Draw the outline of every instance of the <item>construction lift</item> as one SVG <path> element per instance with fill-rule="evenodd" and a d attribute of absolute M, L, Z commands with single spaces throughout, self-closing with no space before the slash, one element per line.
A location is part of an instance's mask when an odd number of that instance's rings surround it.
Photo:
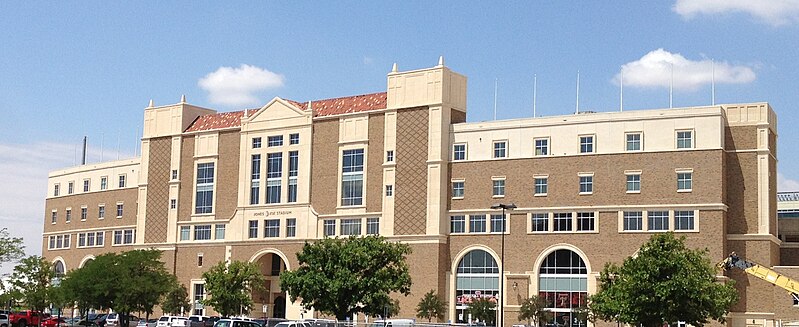
<path fill-rule="evenodd" d="M 732 252 L 727 258 L 717 264 L 718 268 L 725 272 L 733 268 L 737 268 L 743 270 L 748 274 L 782 288 L 791 293 L 795 301 L 799 302 L 799 281 L 790 278 L 762 265 L 752 262 L 742 258 L 738 257 L 736 253 Z"/>

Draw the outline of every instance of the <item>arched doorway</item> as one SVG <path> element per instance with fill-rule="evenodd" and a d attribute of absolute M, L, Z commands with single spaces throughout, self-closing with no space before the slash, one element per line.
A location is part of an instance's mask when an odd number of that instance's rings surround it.
<path fill-rule="evenodd" d="M 465 254 L 461 259 L 458 264 L 456 272 L 456 280 L 455 291 L 456 307 L 455 318 L 457 323 L 469 323 L 473 320 L 467 310 L 469 304 L 476 298 L 486 298 L 496 302 L 499 291 L 499 268 L 497 263 L 493 256 L 485 250 L 479 249 L 474 249 Z M 486 325 L 493 325 L 494 321 L 488 321 Z"/>
<path fill-rule="evenodd" d="M 286 302 L 285 297 L 281 296 L 276 297 L 274 301 L 274 308 L 272 316 L 274 318 L 285 318 L 286 316 Z"/>
<path fill-rule="evenodd" d="M 554 322 L 563 327 L 583 327 L 587 326 L 586 318 L 578 313 L 587 306 L 587 278 L 588 270 L 585 262 L 579 254 L 569 249 L 559 249 L 550 253 L 541 263 L 539 270 L 539 296 L 546 300 L 548 310 L 553 313 Z"/>
<path fill-rule="evenodd" d="M 53 277 L 61 279 L 65 274 L 65 267 L 62 261 L 58 260 L 53 263 L 53 271 L 55 276 Z"/>
<path fill-rule="evenodd" d="M 255 303 L 251 316 L 258 317 L 286 318 L 286 293 L 280 289 L 280 274 L 287 269 L 286 263 L 278 253 L 272 252 L 266 252 L 259 256 L 256 261 L 259 265 L 266 282 L 262 292 L 253 292 L 253 299 Z"/>

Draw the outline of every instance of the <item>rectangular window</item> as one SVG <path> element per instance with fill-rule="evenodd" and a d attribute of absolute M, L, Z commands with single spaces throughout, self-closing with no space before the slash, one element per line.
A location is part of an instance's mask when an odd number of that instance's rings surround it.
<path fill-rule="evenodd" d="M 686 149 L 693 148 L 693 142 L 692 131 L 677 131 L 676 134 L 676 145 L 677 149 Z"/>
<path fill-rule="evenodd" d="M 648 230 L 653 231 L 669 231 L 669 211 L 647 211 L 648 225 Z"/>
<path fill-rule="evenodd" d="M 68 194 L 73 194 L 74 192 L 74 182 L 70 181 L 69 183 L 68 181 Z"/>
<path fill-rule="evenodd" d="M 262 141 L 261 137 L 255 137 L 253 138 L 252 139 L 252 148 L 257 149 L 257 148 L 261 148 L 262 142 Z"/>
<path fill-rule="evenodd" d="M 89 192 L 90 190 L 90 181 L 89 179 L 85 179 L 83 182 L 83 192 Z"/>
<path fill-rule="evenodd" d="M 267 156 L 267 176 L 266 203 L 280 203 L 281 196 L 282 170 L 282 153 L 269 153 Z"/>
<path fill-rule="evenodd" d="M 251 156 L 251 176 L 250 205 L 259 204 L 260 190 L 260 182 L 261 160 L 261 154 L 255 154 Z"/>
<path fill-rule="evenodd" d="M 177 205 L 177 200 L 175 199 L 170 199 L 170 209 L 176 209 Z"/>
<path fill-rule="evenodd" d="M 189 226 L 181 226 L 180 229 L 180 239 L 181 241 L 185 241 L 190 240 L 190 231 L 191 227 Z"/>
<path fill-rule="evenodd" d="M 579 176 L 579 193 L 584 194 L 591 194 L 593 191 L 593 176 Z"/>
<path fill-rule="evenodd" d="M 100 205 L 99 207 L 98 205 L 98 219 L 104 219 L 105 215 L 105 207 L 104 205 Z"/>
<path fill-rule="evenodd" d="M 177 169 L 173 169 L 172 171 L 171 169 L 171 179 L 173 180 L 177 180 L 178 178 L 178 171 Z"/>
<path fill-rule="evenodd" d="M 211 225 L 198 225 L 194 226 L 194 240 L 210 240 L 211 238 Z"/>
<path fill-rule="evenodd" d="M 59 196 L 60 194 L 60 184 L 54 184 L 54 187 L 53 196 Z"/>
<path fill-rule="evenodd" d="M 283 144 L 283 137 L 282 135 L 278 135 L 276 136 L 268 136 L 268 142 L 267 146 L 270 147 L 282 146 Z"/>
<path fill-rule="evenodd" d="M 379 219 L 380 218 L 367 218 L 366 227 L 366 234 L 369 235 L 378 235 L 380 230 Z"/>
<path fill-rule="evenodd" d="M 193 303 L 201 303 L 199 302 L 205 299 L 205 291 L 204 284 L 193 284 Z M 200 309 L 195 308 L 193 311 L 193 314 L 198 316 L 202 316 L 204 312 L 204 309 L 200 308 Z"/>
<path fill-rule="evenodd" d="M 462 181 L 455 181 L 457 182 L 452 182 L 452 197 L 455 198 L 463 198 L 465 193 L 464 183 L 466 182 Z"/>
<path fill-rule="evenodd" d="M 554 213 L 554 231 L 572 231 L 572 213 Z"/>
<path fill-rule="evenodd" d="M 124 174 L 122 174 L 118 176 L 118 187 L 120 188 L 122 188 L 126 187 L 126 175 Z"/>
<path fill-rule="evenodd" d="M 296 237 L 296 219 L 294 218 L 290 218 L 286 220 L 286 237 Z"/>
<path fill-rule="evenodd" d="M 549 218 L 548 213 L 533 213 L 531 216 L 531 226 L 533 232 L 544 232 L 548 231 L 549 223 Z"/>
<path fill-rule="evenodd" d="M 640 151 L 641 149 L 641 133 L 627 133 L 626 136 L 626 150 L 629 151 Z"/>
<path fill-rule="evenodd" d="M 117 218 L 121 218 L 123 216 L 124 210 L 124 205 L 122 204 L 117 204 L 116 207 L 117 214 L 116 216 Z"/>
<path fill-rule="evenodd" d="M 213 212 L 214 172 L 214 163 L 200 163 L 197 165 L 195 214 L 204 214 Z"/>
<path fill-rule="evenodd" d="M 299 144 L 300 140 L 300 135 L 297 133 L 293 133 L 289 135 L 289 144 L 291 145 L 295 145 Z"/>
<path fill-rule="evenodd" d="M 692 173 L 690 172 L 686 172 L 682 173 L 677 173 L 677 187 L 678 191 L 691 191 L 692 189 Z"/>
<path fill-rule="evenodd" d="M 250 220 L 248 226 L 248 238 L 252 239 L 253 238 L 257 238 L 258 236 L 258 221 L 256 220 Z"/>
<path fill-rule="evenodd" d="M 641 175 L 639 174 L 629 174 L 627 175 L 626 176 L 626 188 L 628 193 L 636 193 L 640 192 L 640 182 Z"/>
<path fill-rule="evenodd" d="M 82 207 L 81 210 L 81 220 L 86 220 L 88 215 L 88 208 L 86 207 Z"/>
<path fill-rule="evenodd" d="M 581 136 L 580 139 L 580 153 L 593 153 L 594 151 L 594 137 L 592 136 Z"/>
<path fill-rule="evenodd" d="M 115 230 L 114 235 L 113 244 L 115 245 L 130 244 L 134 244 L 135 234 L 133 229 L 126 229 L 124 230 Z"/>
<path fill-rule="evenodd" d="M 104 232 L 96 232 L 95 235 L 96 242 L 95 245 L 98 246 L 104 246 Z"/>
<path fill-rule="evenodd" d="M 386 162 L 394 162 L 394 152 L 393 150 L 390 150 L 386 151 Z"/>
<path fill-rule="evenodd" d="M 466 160 L 466 144 L 455 144 L 453 147 L 453 161 L 457 161 Z"/>
<path fill-rule="evenodd" d="M 266 238 L 270 238 L 279 237 L 280 235 L 280 220 L 278 219 L 266 219 L 268 220 L 264 220 L 264 237 Z"/>
<path fill-rule="evenodd" d="M 639 231 L 643 229 L 642 222 L 643 222 L 642 217 L 642 211 L 624 211 L 623 214 L 623 230 L 628 231 Z"/>
<path fill-rule="evenodd" d="M 86 242 L 88 245 L 89 246 L 94 246 L 95 242 L 95 234 L 93 233 L 88 233 L 87 237 Z"/>
<path fill-rule="evenodd" d="M 486 232 L 486 216 L 484 215 L 470 215 L 469 224 L 470 229 L 469 232 L 472 233 L 482 233 Z"/>
<path fill-rule="evenodd" d="M 86 245 L 86 233 L 79 233 L 78 236 L 78 243 L 77 247 L 85 247 Z"/>
<path fill-rule="evenodd" d="M 506 220 L 506 216 L 501 214 L 493 214 L 490 216 L 491 222 L 491 232 L 496 233 L 502 233 L 507 232 Z"/>
<path fill-rule="evenodd" d="M 221 240 L 225 239 L 226 224 L 216 224 L 215 227 L 215 239 L 217 240 Z"/>
<path fill-rule="evenodd" d="M 465 216 L 461 215 L 457 215 L 455 216 L 451 216 L 450 219 L 450 233 L 464 233 L 466 232 L 465 227 Z"/>
<path fill-rule="evenodd" d="M 340 235 L 361 235 L 361 219 L 342 219 L 340 222 Z"/>
<path fill-rule="evenodd" d="M 577 231 L 595 231 L 595 216 L 594 212 L 577 212 Z"/>
<path fill-rule="evenodd" d="M 540 138 L 542 139 L 536 139 L 534 140 L 535 146 L 535 155 L 538 156 L 545 156 L 549 154 L 549 147 L 548 143 L 549 139 L 545 138 Z"/>
<path fill-rule="evenodd" d="M 57 221 L 57 211 L 52 211 L 51 214 L 51 223 L 55 224 Z"/>
<path fill-rule="evenodd" d="M 495 158 L 503 158 L 507 157 L 507 142 L 505 141 L 495 141 L 493 144 L 493 151 L 494 149 L 493 156 Z"/>
<path fill-rule="evenodd" d="M 54 249 L 56 244 L 55 241 L 55 236 L 49 236 L 49 242 L 48 249 Z"/>
<path fill-rule="evenodd" d="M 393 195 L 393 185 L 385 185 L 385 196 L 388 197 L 392 197 Z"/>
<path fill-rule="evenodd" d="M 66 209 L 65 221 L 71 221 L 71 214 L 72 210 L 70 209 Z"/>
<path fill-rule="evenodd" d="M 348 206 L 363 205 L 363 181 L 364 159 L 364 149 L 356 149 L 354 150 L 344 150 L 342 160 L 342 186 L 341 190 L 342 202 L 341 200 L 342 206 Z"/>
<path fill-rule="evenodd" d="M 289 151 L 289 169 L 288 192 L 288 202 L 291 203 L 297 202 L 298 186 L 297 181 L 299 160 L 298 155 L 298 151 Z"/>
<path fill-rule="evenodd" d="M 675 230 L 694 230 L 694 211 L 674 211 L 674 215 L 675 225 L 674 223 Z"/>
<path fill-rule="evenodd" d="M 336 228 L 336 221 L 331 219 L 327 219 L 329 220 L 324 220 L 324 222 L 323 233 L 325 237 L 334 236 L 335 236 L 336 232 L 335 230 Z"/>
<path fill-rule="evenodd" d="M 505 182 L 504 178 L 499 180 L 493 180 L 493 196 L 496 197 L 501 197 L 505 195 Z"/>
<path fill-rule="evenodd" d="M 548 178 L 546 177 L 538 177 L 540 178 L 535 178 L 535 182 L 534 180 L 535 186 L 534 195 L 543 196 L 543 195 L 547 195 L 548 189 Z"/>
<path fill-rule="evenodd" d="M 106 190 L 108 187 L 108 177 L 106 176 L 102 176 L 100 180 L 100 189 L 102 190 Z"/>

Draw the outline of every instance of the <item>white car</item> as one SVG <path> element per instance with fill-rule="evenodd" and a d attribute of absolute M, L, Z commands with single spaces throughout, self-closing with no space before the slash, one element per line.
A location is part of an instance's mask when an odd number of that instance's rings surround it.
<path fill-rule="evenodd" d="M 171 327 L 174 320 L 181 318 L 186 319 L 185 317 L 171 316 L 164 316 L 160 317 L 157 323 L 156 327 Z"/>
<path fill-rule="evenodd" d="M 171 327 L 188 327 L 190 326 L 190 322 L 188 318 L 182 317 L 176 317 L 171 323 Z"/>
<path fill-rule="evenodd" d="M 233 319 L 221 319 L 214 324 L 213 327 L 262 327 L 258 324 L 250 321 L 246 321 L 242 319 L 235 318 Z"/>
<path fill-rule="evenodd" d="M 7 314 L 0 314 L 0 327 L 8 327 L 9 325 L 9 318 Z"/>

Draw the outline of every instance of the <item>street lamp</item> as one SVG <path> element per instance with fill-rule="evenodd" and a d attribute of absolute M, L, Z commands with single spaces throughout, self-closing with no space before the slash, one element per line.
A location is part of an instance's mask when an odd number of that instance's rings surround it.
<path fill-rule="evenodd" d="M 505 234 L 507 231 L 507 221 L 509 220 L 506 216 L 506 210 L 512 210 L 518 208 L 514 203 L 506 204 L 499 203 L 491 206 L 491 209 L 502 209 L 502 221 L 501 244 L 501 267 L 499 285 L 500 289 L 499 291 L 500 295 L 499 302 L 500 311 L 499 320 L 497 323 L 497 327 L 504 327 L 504 286 L 503 288 L 504 280 L 504 254 Z"/>

